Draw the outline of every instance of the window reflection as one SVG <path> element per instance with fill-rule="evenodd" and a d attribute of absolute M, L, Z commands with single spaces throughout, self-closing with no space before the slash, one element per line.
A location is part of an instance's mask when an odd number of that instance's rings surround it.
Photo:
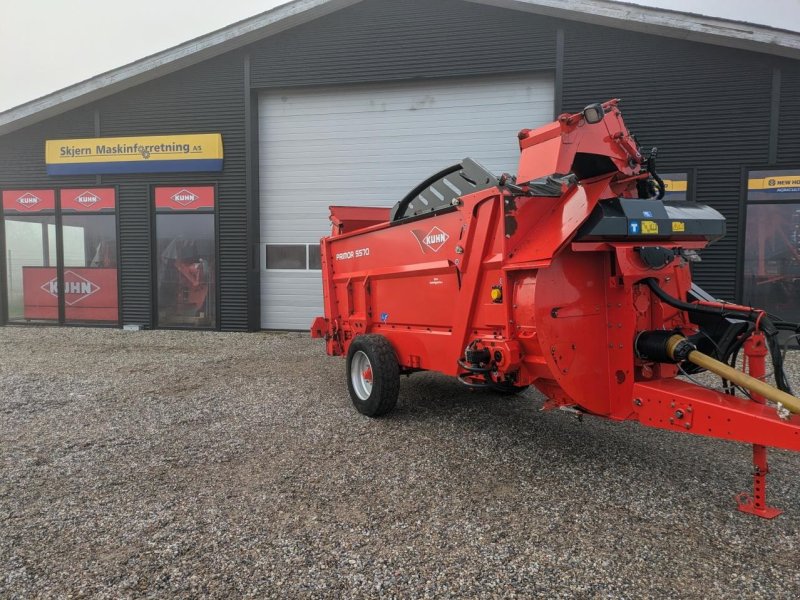
<path fill-rule="evenodd" d="M 214 214 L 178 213 L 178 214 L 156 214 L 157 253 L 158 326 L 201 328 L 215 327 L 216 322 L 216 284 L 214 275 L 216 268 Z"/>
<path fill-rule="evenodd" d="M 5 227 L 8 305 L 8 317 L 11 322 L 58 321 L 58 313 L 57 286 L 54 281 L 56 274 L 56 241 L 54 216 L 23 216 L 5 215 Z"/>
<path fill-rule="evenodd" d="M 748 205 L 744 273 L 744 304 L 766 308 L 770 312 L 790 321 L 800 321 L 800 203 L 794 204 L 752 204 Z"/>
<path fill-rule="evenodd" d="M 117 260 L 116 223 L 114 215 L 63 215 L 62 228 L 64 255 L 65 316 L 67 322 L 114 323 L 118 321 Z"/>

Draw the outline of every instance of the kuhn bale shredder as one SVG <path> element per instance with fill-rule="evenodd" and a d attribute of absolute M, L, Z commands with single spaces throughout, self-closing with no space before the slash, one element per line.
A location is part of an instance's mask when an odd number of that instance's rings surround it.
<path fill-rule="evenodd" d="M 325 316 L 313 321 L 312 336 L 325 339 L 328 355 L 347 355 L 347 383 L 356 409 L 372 418 L 388 413 L 397 401 L 400 375 L 428 369 L 457 377 L 465 386 L 513 393 L 533 384 L 547 397 L 546 406 L 618 420 L 635 420 L 647 426 L 753 444 L 754 492 L 738 496 L 739 509 L 768 518 L 781 512 L 766 505 L 767 446 L 800 451 L 800 401 L 791 395 L 777 339 L 778 330 L 800 331 L 797 324 L 787 323 L 759 309 L 717 301 L 692 284 L 690 264 L 700 258 L 696 252 L 724 235 L 725 219 L 710 207 L 684 202 L 663 202 L 664 187 L 655 170 L 655 149 L 645 154 L 624 125 L 616 99 L 559 117 L 553 124 L 519 133 L 521 154 L 517 176 L 495 176 L 469 158 L 427 179 L 392 208 L 331 207 L 332 235 L 321 242 Z M 694 382 L 692 375 L 706 370 L 718 374 L 724 383 L 719 391 Z M 771 360 L 777 388 L 765 383 L 767 357 Z"/>

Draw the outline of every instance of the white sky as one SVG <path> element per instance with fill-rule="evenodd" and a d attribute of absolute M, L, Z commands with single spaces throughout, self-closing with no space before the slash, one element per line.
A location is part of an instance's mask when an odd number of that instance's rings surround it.
<path fill-rule="evenodd" d="M 7 109 L 167 48 L 282 4 L 285 0 L 140 0 L 122 3 L 116 0 L 0 0 L 0 111 Z M 635 3 L 758 23 L 800 31 L 800 0 L 636 0 Z"/>

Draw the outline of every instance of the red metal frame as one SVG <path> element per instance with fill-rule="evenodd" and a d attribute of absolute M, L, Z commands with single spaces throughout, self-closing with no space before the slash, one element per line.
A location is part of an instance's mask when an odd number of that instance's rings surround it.
<path fill-rule="evenodd" d="M 753 494 L 742 493 L 736 496 L 739 511 L 770 519 L 782 514 L 782 510 L 767 505 L 766 496 L 766 477 L 769 472 L 767 457 L 767 449 L 765 445 L 753 444 Z M 764 380 L 766 375 L 766 359 L 768 355 L 768 351 L 764 335 L 759 330 L 744 343 L 745 359 L 751 376 L 758 379 Z M 750 395 L 753 401 L 761 405 L 765 404 L 765 398 L 751 391 Z"/>
<path fill-rule="evenodd" d="M 685 298 L 691 284 L 690 264 L 679 258 L 658 271 L 643 263 L 635 247 L 655 244 L 670 249 L 704 248 L 706 240 L 691 237 L 659 236 L 627 242 L 574 242 L 575 234 L 601 200 L 617 197 L 636 197 L 636 182 L 647 175 L 642 169 L 643 160 L 622 121 L 615 100 L 605 104 L 605 120 L 593 125 L 580 121 L 580 115 L 565 115 L 550 126 L 520 133 L 519 185 L 546 175 L 568 172 L 578 152 L 603 155 L 616 166 L 616 172 L 580 182 L 557 197 L 521 197 L 498 187 L 463 196 L 457 206 L 434 216 L 390 223 L 385 209 L 333 208 L 333 234 L 321 240 L 325 316 L 315 319 L 311 335 L 325 339 L 328 354 L 345 355 L 354 337 L 367 333 L 381 334 L 391 341 L 403 370 L 432 370 L 451 375 L 460 375 L 459 359 L 467 346 L 490 350 L 496 366 L 491 378 L 521 386 L 534 385 L 548 397 L 546 407 L 575 406 L 581 411 L 616 420 L 635 420 L 646 426 L 754 444 L 757 471 L 755 499 L 741 508 L 760 516 L 774 516 L 764 497 L 767 445 L 800 451 L 800 416 L 780 417 L 774 408 L 677 379 L 677 367 L 638 359 L 633 346 L 639 332 L 666 329 L 694 333 L 698 330 L 687 314 L 660 301 L 642 280 L 654 277 L 661 288 L 674 297 Z M 763 357 L 750 346 L 746 350 L 753 376 L 763 376 Z M 492 289 L 502 289 L 502 302 L 493 301 Z M 506 229 L 508 219 L 514 219 L 516 228 Z"/>

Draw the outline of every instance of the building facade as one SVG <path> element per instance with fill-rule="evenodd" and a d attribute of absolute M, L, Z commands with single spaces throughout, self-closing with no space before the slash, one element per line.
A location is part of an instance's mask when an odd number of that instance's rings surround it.
<path fill-rule="evenodd" d="M 797 34 L 777 32 L 778 41 L 740 40 L 746 35 L 681 29 L 691 17 L 647 9 L 639 23 L 552 8 L 533 1 L 300 0 L 284 7 L 0 115 L 0 189 L 4 195 L 0 233 L 0 322 L 5 323 L 94 324 L 239 330 L 305 329 L 322 309 L 318 243 L 328 230 L 328 205 L 391 206 L 428 175 L 468 156 L 499 172 L 516 170 L 517 130 L 543 125 L 560 113 L 618 96 L 628 125 L 644 147 L 658 146 L 660 171 L 668 174 L 672 198 L 710 204 L 727 218 L 727 236 L 703 252 L 694 274 L 699 284 L 720 298 L 762 305 L 788 319 L 800 319 L 800 47 Z M 677 19 L 672 26 L 647 25 L 653 14 Z"/>

